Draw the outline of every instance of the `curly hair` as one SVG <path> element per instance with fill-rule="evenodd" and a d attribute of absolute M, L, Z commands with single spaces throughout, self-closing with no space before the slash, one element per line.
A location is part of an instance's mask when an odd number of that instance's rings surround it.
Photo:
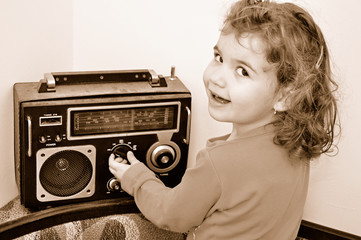
<path fill-rule="evenodd" d="M 239 37 L 244 33 L 255 33 L 261 36 L 266 44 L 266 60 L 277 67 L 277 76 L 279 84 L 278 91 L 289 89 L 287 98 L 288 110 L 276 113 L 276 134 L 274 138 L 275 144 L 284 146 L 292 157 L 311 159 L 317 157 L 323 153 L 331 152 L 334 140 L 337 117 L 337 103 L 334 93 L 338 88 L 337 83 L 333 80 L 328 49 L 322 33 L 319 27 L 314 21 L 310 14 L 300 7 L 291 3 L 277 3 L 266 0 L 240 0 L 233 4 L 225 19 L 222 32 L 226 33 L 232 31 Z"/>

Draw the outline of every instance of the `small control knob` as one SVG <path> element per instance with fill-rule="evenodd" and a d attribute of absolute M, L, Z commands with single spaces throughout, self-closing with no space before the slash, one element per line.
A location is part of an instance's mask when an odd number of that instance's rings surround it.
<path fill-rule="evenodd" d="M 57 134 L 55 138 L 56 143 L 57 142 L 61 142 L 62 140 L 61 136 L 58 134 Z"/>
<path fill-rule="evenodd" d="M 45 136 L 40 136 L 39 139 L 40 144 L 41 143 L 45 143 L 47 140 Z"/>
<path fill-rule="evenodd" d="M 114 146 L 111 151 L 113 152 L 112 153 L 116 156 L 114 157 L 122 157 L 120 158 L 126 159 L 127 157 L 127 153 L 128 151 L 132 151 L 133 150 L 129 145 L 125 144 L 121 144 Z"/>
<path fill-rule="evenodd" d="M 113 192 L 117 191 L 121 191 L 121 186 L 119 181 L 114 177 L 110 179 L 109 180 L 107 184 L 107 187 L 108 191 Z"/>

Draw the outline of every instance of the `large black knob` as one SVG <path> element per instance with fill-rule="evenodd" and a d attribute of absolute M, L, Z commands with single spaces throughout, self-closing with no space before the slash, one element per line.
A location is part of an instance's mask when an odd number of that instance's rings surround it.
<path fill-rule="evenodd" d="M 181 157 L 181 153 L 179 147 L 173 142 L 168 142 L 162 143 L 158 142 L 154 144 L 148 149 L 148 151 L 146 157 L 146 163 L 148 167 L 152 170 L 157 173 L 167 173 L 169 172 L 177 166 L 179 162 Z"/>
<path fill-rule="evenodd" d="M 151 161 L 153 165 L 157 168 L 164 169 L 169 167 L 174 163 L 176 156 L 176 154 L 173 148 L 167 145 L 161 145 L 157 147 L 156 147 L 153 152 L 151 156 Z"/>
<path fill-rule="evenodd" d="M 112 152 L 115 156 L 116 157 L 120 157 L 124 159 L 127 159 L 127 153 L 128 151 L 132 151 L 133 150 L 129 145 L 125 144 L 119 144 L 117 145 L 112 148 Z"/>

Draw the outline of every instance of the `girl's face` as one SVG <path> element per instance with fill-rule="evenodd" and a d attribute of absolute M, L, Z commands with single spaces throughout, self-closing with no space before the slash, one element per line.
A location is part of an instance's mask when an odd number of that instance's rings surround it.
<path fill-rule="evenodd" d="M 261 38 L 254 34 L 243 34 L 238 40 L 233 33 L 225 34 L 222 33 L 214 49 L 214 57 L 205 70 L 203 78 L 209 101 L 208 107 L 210 115 L 217 121 L 234 123 L 234 127 L 239 131 L 246 131 L 272 122 L 274 115 L 273 105 L 275 104 L 276 92 L 278 86 L 275 66 L 267 62 L 264 49 L 265 45 Z"/>

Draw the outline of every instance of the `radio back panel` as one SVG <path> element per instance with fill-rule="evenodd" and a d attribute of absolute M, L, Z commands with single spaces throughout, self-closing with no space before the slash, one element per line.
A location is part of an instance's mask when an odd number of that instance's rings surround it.
<path fill-rule="evenodd" d="M 15 83 L 14 88 L 15 128 L 15 162 L 17 183 L 20 190 L 21 202 L 28 208 L 41 208 L 76 202 L 80 202 L 127 196 L 120 188 L 120 184 L 108 170 L 108 158 L 111 153 L 123 156 L 130 150 L 169 187 L 174 187 L 179 183 L 186 169 L 189 143 L 191 108 L 191 94 L 176 76 L 166 77 L 160 76 L 162 83 L 154 85 L 154 73 L 145 76 L 146 80 L 139 80 L 139 70 L 133 71 L 104 72 L 82 72 L 51 75 L 74 80 L 74 84 L 61 84 L 48 90 L 44 85 L 44 79 L 38 83 Z M 87 81 L 85 75 L 89 78 L 97 78 L 108 73 L 112 73 L 112 81 Z M 78 83 L 77 76 L 83 81 Z M 126 73 L 127 79 L 122 79 Z M 118 74 L 118 81 L 115 80 Z"/>

